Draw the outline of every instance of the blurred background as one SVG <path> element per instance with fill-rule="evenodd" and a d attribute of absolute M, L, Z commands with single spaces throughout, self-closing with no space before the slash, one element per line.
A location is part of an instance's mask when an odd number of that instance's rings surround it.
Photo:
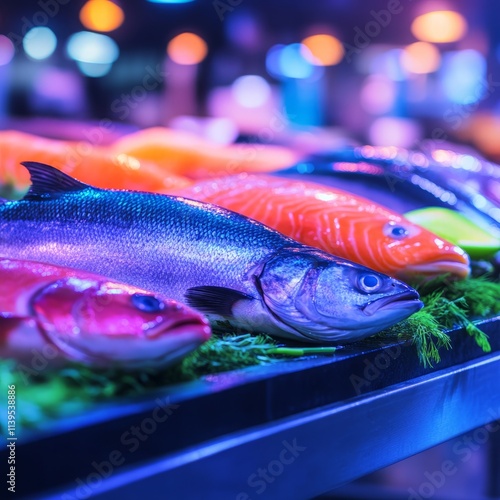
<path fill-rule="evenodd" d="M 81 127 L 66 125 L 52 129 L 48 124 L 63 119 L 81 123 L 103 120 L 103 132 L 111 134 L 160 124 L 190 130 L 224 144 L 244 135 L 261 142 L 302 143 L 316 149 L 344 140 L 407 147 L 425 138 L 437 141 L 454 140 L 472 144 L 490 157 L 500 157 L 500 120 L 496 117 L 500 109 L 500 33 L 497 27 L 500 4 L 492 0 L 446 2 L 430 0 L 318 0 L 313 3 L 296 1 L 230 0 L 130 0 L 126 2 L 102 0 L 23 0 L 0 7 L 0 127 L 7 128 L 22 119 L 28 131 L 74 139 L 83 134 Z M 33 117 L 51 118 L 41 124 Z"/>
<path fill-rule="evenodd" d="M 402 0 L 317 0 L 313 2 L 282 0 L 126 0 L 21 0 L 0 4 L 0 129 L 15 128 L 50 137 L 106 143 L 127 132 L 150 126 L 162 125 L 190 131 L 221 144 L 244 140 L 291 145 L 314 152 L 343 144 L 366 143 L 383 146 L 411 147 L 423 140 L 459 142 L 473 146 L 490 158 L 500 160 L 500 2 L 491 0 L 466 1 Z M 466 462 L 454 451 L 458 439 L 374 475 L 324 498 L 485 498 L 499 474 L 498 454 L 493 457 L 489 442 L 471 449 Z M 454 460 L 457 471 L 438 487 L 429 479 L 445 460 Z M 378 486 L 394 488 L 392 495 Z"/>

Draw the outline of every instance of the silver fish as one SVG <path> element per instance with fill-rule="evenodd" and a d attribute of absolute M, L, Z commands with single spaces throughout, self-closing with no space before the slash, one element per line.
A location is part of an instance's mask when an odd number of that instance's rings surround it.
<path fill-rule="evenodd" d="M 219 207 L 178 197 L 136 192 L 101 190 L 84 184 L 49 166 L 27 161 L 25 166 L 31 174 L 32 186 L 22 201 L 0 203 L 0 255 L 73 267 L 102 275 L 185 302 L 216 320 L 228 320 L 232 326 L 308 342 L 349 342 L 374 334 L 419 310 L 423 306 L 416 291 L 400 281 L 316 249 L 301 244 L 255 221 Z"/>

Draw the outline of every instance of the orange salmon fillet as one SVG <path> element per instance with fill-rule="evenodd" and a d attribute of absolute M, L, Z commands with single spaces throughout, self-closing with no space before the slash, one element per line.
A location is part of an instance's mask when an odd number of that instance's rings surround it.
<path fill-rule="evenodd" d="M 298 161 L 299 157 L 296 153 L 286 148 L 277 146 L 257 144 L 235 144 L 226 146 L 215 144 L 190 133 L 158 127 L 154 127 L 130 134 L 113 143 L 110 147 L 115 153 L 126 153 L 139 159 L 154 162 L 167 172 L 185 176 L 194 179 L 200 179 L 216 176 L 221 176 L 243 172 L 272 172 L 292 165 Z"/>
<path fill-rule="evenodd" d="M 70 142 L 49 139 L 16 131 L 0 131 L 0 183 L 11 183 L 20 189 L 27 188 L 30 184 L 28 172 L 20 163 L 24 161 L 34 161 L 48 164 L 57 168 L 85 183 L 104 189 L 120 189 L 141 190 L 155 192 L 167 192 L 172 189 L 187 186 L 192 183 L 189 179 L 172 174 L 167 174 L 161 169 L 152 163 L 137 159 L 129 155 L 114 153 L 103 147 L 84 142 Z"/>

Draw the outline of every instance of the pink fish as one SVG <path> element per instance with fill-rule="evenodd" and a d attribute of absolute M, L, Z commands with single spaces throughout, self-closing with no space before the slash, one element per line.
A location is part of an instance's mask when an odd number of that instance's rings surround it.
<path fill-rule="evenodd" d="M 183 304 L 122 283 L 111 281 L 106 278 L 85 272 L 37 262 L 0 258 L 0 356 L 26 359 L 50 344 L 56 348 L 60 358 L 73 360 L 94 366 L 119 366 L 124 368 L 163 367 L 174 363 L 209 339 L 211 332 L 206 319 L 201 315 Z"/>

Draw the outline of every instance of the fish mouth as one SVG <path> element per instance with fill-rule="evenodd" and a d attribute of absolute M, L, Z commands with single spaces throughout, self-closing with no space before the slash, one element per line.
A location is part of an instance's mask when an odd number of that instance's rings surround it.
<path fill-rule="evenodd" d="M 410 290 L 378 299 L 367 304 L 363 309 L 363 313 L 369 316 L 371 316 L 382 309 L 385 311 L 389 309 L 413 309 L 418 310 L 422 308 L 423 304 L 419 299 L 419 294 L 415 291 Z"/>
<path fill-rule="evenodd" d="M 408 266 L 400 273 L 405 276 L 418 275 L 429 275 L 452 274 L 452 275 L 462 279 L 467 277 L 470 273 L 470 266 L 468 262 L 452 260 L 440 260 L 436 261 Z"/>

